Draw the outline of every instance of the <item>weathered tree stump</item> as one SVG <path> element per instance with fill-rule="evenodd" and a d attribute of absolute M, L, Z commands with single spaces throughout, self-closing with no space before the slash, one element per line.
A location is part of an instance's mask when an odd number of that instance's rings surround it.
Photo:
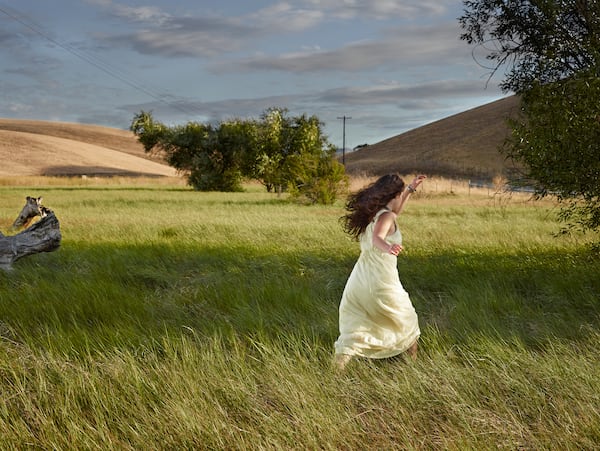
<path fill-rule="evenodd" d="M 42 218 L 33 224 L 32 226 L 13 236 L 5 236 L 0 233 L 0 268 L 6 270 L 12 269 L 12 264 L 21 258 L 37 253 L 54 251 L 60 247 L 61 239 L 60 224 L 54 213 L 41 205 L 41 198 L 33 198 L 27 197 L 26 205 L 12 227 L 15 228 L 29 223 L 33 217 L 38 215 Z M 38 207 L 37 214 L 30 216 L 30 213 L 23 215 L 24 210 L 30 210 L 32 203 L 33 199 Z M 20 221 L 27 216 L 23 222 Z"/>
<path fill-rule="evenodd" d="M 36 197 L 27 196 L 25 205 L 12 225 L 12 229 L 14 230 L 27 227 L 30 224 L 34 217 L 40 216 L 42 218 L 46 216 L 49 212 L 51 211 L 42 205 L 42 197 Z"/>

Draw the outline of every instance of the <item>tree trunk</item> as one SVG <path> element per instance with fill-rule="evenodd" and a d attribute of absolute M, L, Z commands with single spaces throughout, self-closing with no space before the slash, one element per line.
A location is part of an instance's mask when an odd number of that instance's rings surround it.
<path fill-rule="evenodd" d="M 59 248 L 61 240 L 60 223 L 52 211 L 30 227 L 19 233 L 13 236 L 4 236 L 0 234 L 0 268 L 7 270 L 12 269 L 12 264 L 17 260 L 23 257 L 42 252 L 50 252 Z"/>

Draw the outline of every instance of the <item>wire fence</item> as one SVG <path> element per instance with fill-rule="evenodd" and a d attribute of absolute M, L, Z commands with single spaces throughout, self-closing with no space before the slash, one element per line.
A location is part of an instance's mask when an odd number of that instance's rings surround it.
<path fill-rule="evenodd" d="M 501 184 L 478 180 L 469 180 L 468 183 L 469 193 L 471 188 L 488 189 L 488 193 L 492 191 L 497 192 L 512 192 L 531 193 L 535 193 L 535 189 L 533 187 L 512 185 L 512 184 L 506 182 Z"/>

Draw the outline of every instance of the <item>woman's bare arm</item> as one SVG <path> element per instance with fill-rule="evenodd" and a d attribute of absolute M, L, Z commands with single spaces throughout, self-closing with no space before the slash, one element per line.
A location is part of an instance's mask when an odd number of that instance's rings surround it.
<path fill-rule="evenodd" d="M 388 243 L 385 239 L 387 236 L 395 231 L 396 223 L 396 214 L 390 211 L 381 214 L 375 223 L 372 241 L 374 246 L 383 252 L 397 255 L 402 249 L 401 245 Z"/>

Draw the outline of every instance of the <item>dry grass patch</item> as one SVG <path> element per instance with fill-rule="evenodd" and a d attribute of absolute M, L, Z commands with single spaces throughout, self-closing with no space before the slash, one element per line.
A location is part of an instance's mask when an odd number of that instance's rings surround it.
<path fill-rule="evenodd" d="M 132 133 L 127 131 L 91 125 L 0 119 L 0 159 L 4 162 L 0 171 L 0 176 L 34 176 L 38 175 L 61 176 L 89 175 L 120 176 L 176 176 L 176 171 L 164 163 L 158 156 L 145 153 L 143 147 Z"/>
<path fill-rule="evenodd" d="M 127 186 L 151 186 L 155 187 L 182 186 L 187 186 L 186 180 L 182 177 L 156 176 L 157 177 L 143 176 L 136 177 L 130 176 L 98 176 L 74 175 L 72 176 L 6 176 L 0 177 L 0 186 L 13 187 L 58 187 L 62 186 L 75 187 L 104 186 L 126 187 Z"/>
<path fill-rule="evenodd" d="M 511 96 L 431 123 L 346 154 L 346 168 L 350 174 L 359 174 L 363 172 L 379 175 L 394 171 L 405 172 L 421 172 L 452 177 L 478 177 L 490 180 L 498 174 L 504 173 L 509 164 L 497 150 L 509 134 L 509 128 L 506 122 L 507 118 L 513 116 L 518 112 L 519 102 L 517 96 Z"/>

